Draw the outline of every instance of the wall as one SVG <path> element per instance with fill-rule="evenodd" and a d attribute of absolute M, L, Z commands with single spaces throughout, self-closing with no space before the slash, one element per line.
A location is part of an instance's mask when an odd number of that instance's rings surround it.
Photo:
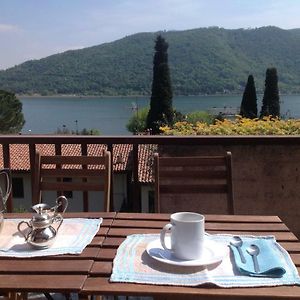
<path fill-rule="evenodd" d="M 215 145 L 194 146 L 160 146 L 159 151 L 162 155 L 201 155 L 223 154 L 226 150 L 232 152 L 234 193 L 236 214 L 278 215 L 294 233 L 300 237 L 300 187 L 299 183 L 300 177 L 300 145 L 294 144 L 257 144 Z"/>

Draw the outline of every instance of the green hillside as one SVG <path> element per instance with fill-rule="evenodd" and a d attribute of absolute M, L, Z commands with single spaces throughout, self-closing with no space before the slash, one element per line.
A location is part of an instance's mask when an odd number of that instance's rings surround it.
<path fill-rule="evenodd" d="M 300 93 L 300 29 L 284 30 L 274 27 L 265 27 L 254 29 L 244 29 L 230 30 L 214 27 L 181 31 L 160 32 L 169 43 L 169 61 L 174 92 L 177 95 L 227 93 L 242 93 L 248 74 L 253 74 L 258 92 L 263 91 L 266 68 L 273 66 L 277 67 L 279 78 L 280 93 Z M 151 88 L 154 41 L 158 33 L 139 33 L 113 42 L 79 50 L 69 51 L 51 56 L 38 60 L 29 61 L 4 71 L 0 71 L 0 88 L 6 90 L 21 94 L 40 94 L 44 95 L 59 94 L 104 95 L 118 95 L 149 94 Z"/>

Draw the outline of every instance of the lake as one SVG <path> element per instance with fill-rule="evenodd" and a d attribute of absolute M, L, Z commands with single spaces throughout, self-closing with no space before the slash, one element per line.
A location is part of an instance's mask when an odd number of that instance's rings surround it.
<path fill-rule="evenodd" d="M 23 134 L 51 134 L 56 132 L 58 128 L 65 127 L 72 131 L 81 130 L 84 128 L 91 129 L 98 129 L 102 135 L 126 135 L 131 134 L 126 130 L 126 125 L 130 117 L 140 109 L 149 106 L 150 101 L 150 97 L 19 97 L 23 105 L 23 111 L 26 122 L 22 131 Z M 180 112 L 185 113 L 202 110 L 212 110 L 215 112 L 226 110 L 236 110 L 240 105 L 242 96 L 178 96 L 173 98 L 173 107 Z M 280 97 L 281 103 L 281 114 L 296 118 L 300 118 L 300 95 L 283 95 Z M 258 110 L 260 111 L 262 101 L 258 101 Z M 258 99 L 263 98 L 258 94 Z"/>

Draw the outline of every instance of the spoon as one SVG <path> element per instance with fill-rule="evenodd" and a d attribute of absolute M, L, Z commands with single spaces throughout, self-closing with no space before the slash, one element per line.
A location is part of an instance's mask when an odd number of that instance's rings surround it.
<path fill-rule="evenodd" d="M 238 236 L 234 236 L 230 242 L 231 245 L 237 248 L 238 252 L 240 256 L 241 260 L 242 263 L 246 263 L 245 257 L 244 256 L 241 250 L 241 247 L 243 243 L 242 239 Z"/>
<path fill-rule="evenodd" d="M 249 246 L 246 251 L 252 256 L 253 261 L 254 265 L 254 269 L 257 274 L 260 271 L 257 259 L 258 254 L 259 256 L 260 251 L 259 247 L 256 245 L 252 244 L 251 246 L 250 244 L 250 248 Z"/>

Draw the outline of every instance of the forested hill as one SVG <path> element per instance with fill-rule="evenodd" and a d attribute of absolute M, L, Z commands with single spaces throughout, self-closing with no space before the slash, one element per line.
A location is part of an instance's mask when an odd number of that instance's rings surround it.
<path fill-rule="evenodd" d="M 253 74 L 258 91 L 263 91 L 266 68 L 273 66 L 277 67 L 279 79 L 279 88 L 281 93 L 300 93 L 300 29 L 285 30 L 275 27 L 265 27 L 254 29 L 245 29 L 229 30 L 215 27 L 180 31 L 160 32 L 169 44 L 169 62 L 174 92 L 177 95 L 186 95 L 242 92 L 246 81 L 249 74 Z M 154 43 L 157 33 L 138 33 L 113 42 L 78 50 L 69 51 L 51 56 L 38 60 L 29 61 L 4 71 L 0 71 L 0 88 L 22 94 L 31 94 L 35 93 L 44 95 L 59 94 L 104 95 L 118 95 L 149 94 L 151 89 L 152 73 L 152 62 L 154 50 Z"/>

